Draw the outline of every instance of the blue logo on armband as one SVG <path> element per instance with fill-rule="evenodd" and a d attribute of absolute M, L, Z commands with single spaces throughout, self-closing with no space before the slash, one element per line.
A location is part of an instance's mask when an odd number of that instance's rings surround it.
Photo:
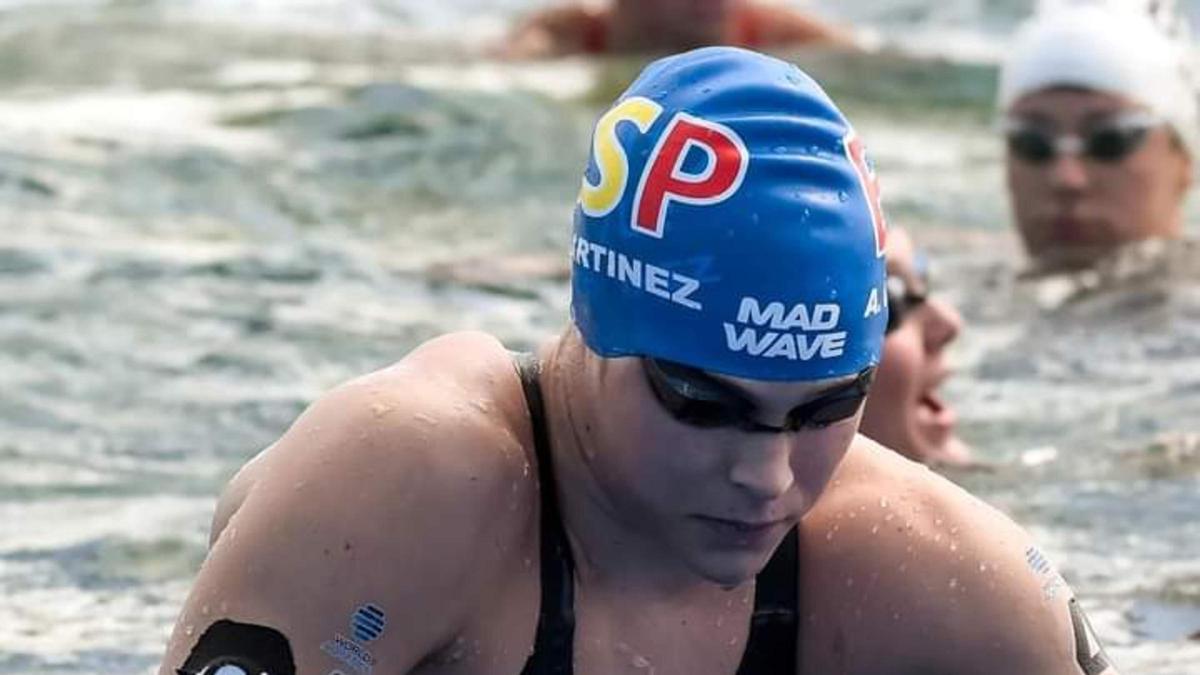
<path fill-rule="evenodd" d="M 385 612 L 374 604 L 366 604 L 358 608 L 353 615 L 351 624 L 354 637 L 361 642 L 369 642 L 378 638 L 382 633 L 386 624 Z"/>

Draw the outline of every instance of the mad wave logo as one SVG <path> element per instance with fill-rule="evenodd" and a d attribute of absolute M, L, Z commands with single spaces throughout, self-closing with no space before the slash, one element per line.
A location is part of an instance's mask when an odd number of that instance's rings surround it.
<path fill-rule="evenodd" d="M 742 352 L 757 357 L 802 361 L 837 358 L 844 356 L 848 332 L 837 330 L 841 315 L 841 306 L 835 303 L 799 304 L 790 305 L 780 302 L 762 302 L 756 298 L 748 296 L 742 299 L 735 322 L 724 322 L 727 347 L 731 352 Z"/>
<path fill-rule="evenodd" d="M 846 154 L 854 167 L 864 194 L 867 199 L 870 210 L 874 233 L 877 257 L 882 257 L 886 246 L 887 226 L 881 203 L 880 188 L 873 164 L 868 157 L 864 144 L 852 130 L 843 140 Z"/>
<path fill-rule="evenodd" d="M 678 111 L 661 134 L 640 177 L 634 200 L 631 226 L 635 231 L 657 238 L 663 238 L 666 215 L 672 202 L 703 206 L 721 203 L 733 196 L 740 188 L 749 164 L 749 153 L 740 137 L 730 128 Z M 617 135 L 618 126 L 623 122 L 633 123 L 641 134 L 646 134 L 663 112 L 661 105 L 642 97 L 632 97 L 623 101 L 605 114 L 597 124 L 593 141 L 592 155 L 599 181 L 593 184 L 585 175 L 579 198 L 580 207 L 587 216 L 606 217 L 618 206 L 626 192 L 631 177 L 628 156 Z M 697 152 L 704 157 L 700 170 L 685 170 Z"/>
<path fill-rule="evenodd" d="M 351 621 L 351 626 L 354 637 L 361 642 L 370 642 L 378 638 L 382 633 L 386 624 L 386 618 L 384 612 L 378 607 L 373 604 L 367 604 L 358 608 L 353 615 Z"/>

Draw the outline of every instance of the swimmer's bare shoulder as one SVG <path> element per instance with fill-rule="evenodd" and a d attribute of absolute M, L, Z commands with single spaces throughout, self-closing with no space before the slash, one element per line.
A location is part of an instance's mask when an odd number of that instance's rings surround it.
<path fill-rule="evenodd" d="M 369 648 L 378 672 L 405 673 L 451 649 L 490 610 L 488 619 L 533 628 L 536 611 L 536 569 L 528 564 L 536 549 L 536 489 L 527 410 L 510 353 L 488 335 L 465 333 L 441 337 L 423 345 L 396 365 L 342 385 L 315 402 L 273 446 L 234 478 L 214 520 L 214 543 L 179 619 L 160 673 L 175 675 L 208 627 L 221 620 L 282 633 L 294 657 L 297 673 L 320 675 L 339 669 L 354 672 L 321 647 L 349 633 L 351 617 L 360 606 L 373 605 L 385 614 L 385 629 Z M 505 637 L 519 643 L 524 634 Z"/>
<path fill-rule="evenodd" d="M 805 518 L 802 554 L 804 616 L 800 627 L 804 642 L 805 672 L 971 674 L 1116 675 L 1092 634 L 1082 642 L 1086 657 L 1077 654 L 1076 624 L 1086 622 L 1069 589 L 1055 570 L 1045 563 L 1030 537 L 1010 519 L 928 469 L 859 436 L 815 509 Z"/>

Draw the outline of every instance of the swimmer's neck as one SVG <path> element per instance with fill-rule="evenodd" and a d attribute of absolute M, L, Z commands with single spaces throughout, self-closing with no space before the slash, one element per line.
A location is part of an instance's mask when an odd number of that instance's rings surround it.
<path fill-rule="evenodd" d="M 638 593 L 640 597 L 672 599 L 717 593 L 748 587 L 753 578 L 734 583 L 723 584 L 697 574 L 655 534 L 639 527 L 637 515 L 629 513 L 630 507 L 618 504 L 597 477 L 592 462 L 604 448 L 590 447 L 584 429 L 598 425 L 592 398 L 575 386 L 588 374 L 584 374 L 583 344 L 576 336 L 565 336 L 539 354 L 543 364 L 540 382 L 543 390 L 561 519 L 569 541 L 576 568 L 576 582 L 582 586 L 615 588 Z"/>

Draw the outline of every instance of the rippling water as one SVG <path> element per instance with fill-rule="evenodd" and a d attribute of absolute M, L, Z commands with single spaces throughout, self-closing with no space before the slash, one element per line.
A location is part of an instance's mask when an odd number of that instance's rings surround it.
<path fill-rule="evenodd" d="M 564 267 L 571 206 L 593 116 L 637 68 L 625 62 L 500 65 L 471 55 L 512 13 L 544 2 L 267 1 L 0 2 L 0 599 L 0 673 L 149 673 L 202 557 L 214 498 L 236 467 L 277 436 L 315 395 L 344 379 L 391 362 L 422 340 L 449 329 L 480 327 L 521 348 L 558 329 L 566 313 Z M 1200 673 L 1200 585 L 1200 284 L 1200 261 L 1185 250 L 1174 267 L 1154 264 L 1121 285 L 1096 277 L 1017 282 L 1021 258 L 1009 234 L 989 107 L 995 72 L 988 64 L 1027 2 L 827 2 L 831 12 L 869 25 L 911 51 L 943 58 L 797 56 L 847 108 L 876 153 L 892 220 L 912 227 L 934 253 L 938 282 L 971 322 L 955 354 L 962 371 L 949 387 L 964 419 L 964 434 L 996 471 L 955 477 L 1029 527 L 1077 587 L 1126 673 Z"/>

